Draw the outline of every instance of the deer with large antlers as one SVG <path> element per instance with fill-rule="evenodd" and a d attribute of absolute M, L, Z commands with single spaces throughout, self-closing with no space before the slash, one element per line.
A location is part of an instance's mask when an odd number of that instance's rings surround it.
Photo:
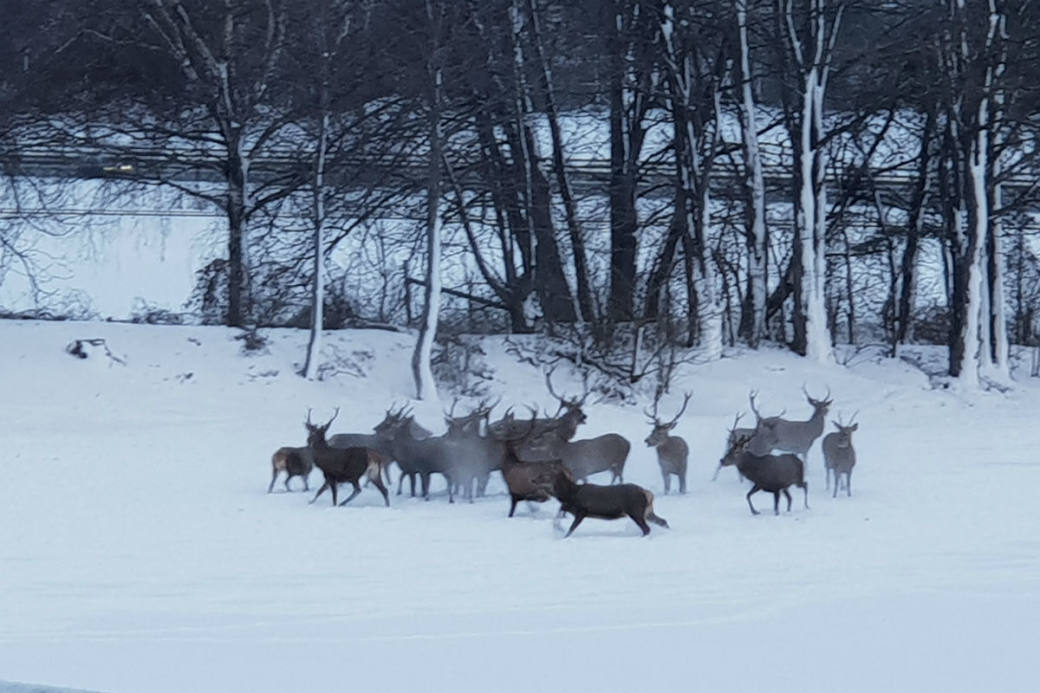
<path fill-rule="evenodd" d="M 787 499 L 787 510 L 790 511 L 792 499 L 787 489 L 793 485 L 802 488 L 805 494 L 805 509 L 809 508 L 807 500 L 808 485 L 805 479 L 805 466 L 802 460 L 793 454 L 769 455 L 771 443 L 767 436 L 762 438 L 762 428 L 761 424 L 752 435 L 734 435 L 734 441 L 720 461 L 720 467 L 735 465 L 741 474 L 752 482 L 753 486 L 745 497 L 752 514 L 759 514 L 752 503 L 751 496 L 759 491 L 771 492 L 774 496 L 774 514 L 779 514 L 779 497 L 782 492 Z M 740 417 L 738 413 L 730 430 L 736 432 Z"/>
<path fill-rule="evenodd" d="M 377 488 L 383 496 L 385 504 L 389 506 L 388 491 L 382 480 L 382 469 L 388 459 L 378 452 L 364 447 L 338 448 L 329 447 L 326 437 L 326 432 L 339 413 L 338 407 L 330 420 L 324 424 L 312 424 L 310 409 L 305 427 L 308 431 L 308 446 L 315 464 L 323 473 L 325 481 L 310 503 L 314 503 L 326 489 L 331 489 L 333 505 L 337 505 L 338 495 L 338 484 L 349 483 L 354 487 L 353 493 L 338 505 L 345 505 L 361 493 L 360 479 L 366 476 Z"/>
<path fill-rule="evenodd" d="M 808 464 L 808 453 L 813 444 L 823 433 L 826 418 L 829 408 L 833 401 L 830 397 L 830 387 L 823 399 L 816 399 L 811 396 L 803 383 L 802 389 L 807 401 L 813 408 L 813 415 L 806 421 L 792 421 L 779 417 L 759 418 L 759 427 L 770 431 L 773 449 L 798 455 Z"/>
<path fill-rule="evenodd" d="M 685 393 L 683 403 L 677 414 L 669 421 L 663 423 L 658 416 L 660 393 L 654 399 L 652 412 L 644 408 L 644 413 L 653 429 L 645 440 L 646 446 L 655 448 L 664 484 L 664 490 L 666 495 L 670 492 L 671 476 L 678 476 L 680 494 L 686 494 L 686 478 L 688 454 L 689 450 L 686 442 L 682 437 L 671 435 L 671 432 L 686 409 L 692 393 Z"/>
<path fill-rule="evenodd" d="M 568 397 L 559 395 L 553 387 L 552 376 L 554 369 L 550 369 L 545 375 L 546 385 L 550 395 L 560 403 L 555 415 L 547 418 L 535 418 L 533 431 L 526 431 L 529 422 L 518 421 L 508 413 L 501 419 L 489 424 L 489 431 L 498 438 L 515 438 L 518 433 L 524 433 L 523 444 L 517 451 L 519 458 L 525 461 L 552 459 L 558 457 L 557 449 L 560 444 L 574 439 L 578 426 L 588 421 L 583 407 L 589 395 L 588 382 L 583 380 L 583 394 L 578 397 Z"/>
<path fill-rule="evenodd" d="M 842 422 L 842 418 L 839 414 L 838 421 L 833 422 L 838 431 L 829 433 L 824 437 L 821 445 L 825 461 L 825 469 L 827 477 L 827 488 L 829 489 L 832 474 L 834 478 L 834 486 L 832 497 L 836 497 L 840 484 L 841 476 L 845 475 L 845 486 L 848 496 L 851 496 L 851 473 L 856 463 L 856 454 L 852 444 L 852 433 L 858 429 L 858 423 L 854 423 L 855 412 L 847 423 Z"/>
<path fill-rule="evenodd" d="M 759 413 L 756 403 L 756 399 L 759 393 L 755 390 L 750 390 L 748 395 L 750 408 L 756 419 L 756 427 L 738 427 L 739 419 L 742 418 L 743 414 L 738 415 L 733 427 L 729 430 L 724 450 L 728 451 L 734 444 L 738 438 L 759 435 L 761 440 L 765 441 L 767 437 L 771 437 L 773 431 L 760 429 L 761 423 L 766 419 Z M 718 475 L 722 468 L 721 464 L 716 470 L 711 481 L 716 481 Z M 786 412 L 786 408 L 774 417 L 767 418 L 778 418 Z M 743 478 L 738 470 L 738 478 Z"/>

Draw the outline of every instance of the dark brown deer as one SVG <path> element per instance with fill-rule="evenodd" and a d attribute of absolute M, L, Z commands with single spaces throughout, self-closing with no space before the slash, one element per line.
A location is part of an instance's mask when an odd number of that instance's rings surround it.
<path fill-rule="evenodd" d="M 748 395 L 749 399 L 750 408 L 756 419 L 756 426 L 748 428 L 746 427 L 731 427 L 727 434 L 727 440 L 724 448 L 724 452 L 730 450 L 737 439 L 741 437 L 758 435 L 763 445 L 765 440 L 773 434 L 772 430 L 760 430 L 759 427 L 764 419 L 758 410 L 755 401 L 758 394 L 757 390 L 750 390 Z M 711 481 L 716 481 L 718 475 L 723 466 L 719 464 Z M 768 418 L 773 419 L 779 418 L 786 412 L 786 408 L 778 414 Z M 738 480 L 743 478 L 738 469 Z M 742 413 L 736 419 L 742 418 Z"/>
<path fill-rule="evenodd" d="M 856 454 L 852 444 L 852 435 L 858 428 L 858 423 L 854 423 L 855 412 L 847 424 L 843 423 L 840 416 L 838 421 L 833 422 L 838 431 L 827 434 L 823 439 L 822 446 L 827 477 L 827 486 L 829 490 L 832 473 L 834 478 L 834 486 L 832 498 L 836 497 L 840 484 L 841 476 L 845 475 L 847 496 L 851 496 L 851 473 L 856 463 Z"/>
<path fill-rule="evenodd" d="M 280 473 L 284 471 L 286 475 L 284 483 L 287 492 L 291 490 L 289 481 L 295 476 L 301 477 L 304 483 L 304 492 L 309 491 L 308 477 L 313 467 L 313 457 L 308 447 L 281 447 L 272 456 L 272 478 L 267 492 L 271 494 L 274 485 Z"/>
<path fill-rule="evenodd" d="M 331 489 L 333 505 L 337 505 L 338 484 L 349 483 L 353 486 L 353 493 L 338 505 L 345 505 L 361 493 L 360 479 L 365 476 L 375 485 L 382 495 L 386 506 L 390 506 L 388 491 L 382 480 L 382 468 L 387 459 L 377 451 L 362 447 L 343 448 L 330 448 L 325 436 L 328 428 L 339 413 L 338 407 L 331 418 L 326 424 L 312 424 L 309 410 L 306 426 L 308 430 L 308 446 L 313 457 L 314 463 L 323 473 L 325 481 L 310 503 L 314 503 L 326 489 Z"/>
<path fill-rule="evenodd" d="M 643 410 L 653 430 L 645 440 L 646 446 L 655 448 L 664 484 L 665 495 L 669 494 L 672 475 L 678 476 L 680 494 L 686 494 L 686 477 L 689 448 L 686 442 L 682 437 L 670 435 L 685 411 L 692 394 L 686 392 L 681 408 L 672 420 L 664 423 L 658 418 L 659 393 L 655 398 L 652 411 Z"/>
<path fill-rule="evenodd" d="M 653 508 L 653 494 L 648 490 L 634 484 L 622 484 L 615 486 L 603 486 L 592 484 L 577 484 L 567 470 L 557 473 L 553 481 L 553 493 L 560 502 L 560 514 L 569 513 L 575 517 L 565 536 L 569 537 L 586 517 L 602 519 L 618 519 L 628 516 L 638 525 L 644 537 L 651 532 L 648 521 L 663 527 L 669 527 L 667 521 L 655 514 Z"/>
<path fill-rule="evenodd" d="M 782 492 L 787 500 L 787 510 L 790 511 L 792 500 L 787 488 L 793 485 L 802 488 L 805 494 L 805 509 L 809 508 L 807 500 L 808 485 L 805 480 L 804 463 L 796 456 L 792 454 L 771 455 L 768 438 L 760 437 L 761 430 L 752 435 L 742 435 L 736 438 L 733 444 L 720 461 L 720 467 L 735 465 L 743 476 L 751 481 L 753 485 L 746 498 L 752 514 L 759 514 L 752 503 L 751 496 L 760 490 L 774 494 L 774 513 L 779 515 L 779 497 Z M 740 414 L 735 419 L 733 429 L 735 430 L 740 418 Z"/>
<path fill-rule="evenodd" d="M 532 417 L 527 423 L 526 431 L 516 427 L 512 427 L 512 437 L 500 439 L 496 436 L 489 439 L 501 453 L 501 472 L 509 493 L 511 502 L 508 517 L 513 517 L 517 506 L 520 501 L 543 503 L 554 497 L 553 492 L 554 479 L 558 473 L 565 473 L 566 469 L 559 460 L 524 462 L 517 456 L 517 450 L 536 429 L 537 411 L 532 408 Z"/>

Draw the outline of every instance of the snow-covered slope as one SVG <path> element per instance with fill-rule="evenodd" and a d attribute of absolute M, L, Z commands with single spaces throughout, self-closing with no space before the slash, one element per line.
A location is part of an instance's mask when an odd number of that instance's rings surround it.
<path fill-rule="evenodd" d="M 643 540 L 633 523 L 588 520 L 566 542 L 553 524 L 554 502 L 510 520 L 499 479 L 488 497 L 470 505 L 392 497 L 389 510 L 371 488 L 345 508 L 332 508 L 327 494 L 312 507 L 305 493 L 266 493 L 272 451 L 283 444 L 302 444 L 307 408 L 326 418 L 339 406 L 335 431 L 367 430 L 409 393 L 408 335 L 376 332 L 330 333 L 328 348 L 366 377 L 346 374 L 314 384 L 295 377 L 306 335 L 275 330 L 268 353 L 243 358 L 230 330 L 87 323 L 0 322 L 0 527 L 0 679 L 111 691 L 279 691 L 327 689 L 497 691 L 541 690 L 1030 691 L 1038 687 L 1031 660 L 1040 623 L 1040 523 L 1033 496 L 1039 482 L 1040 391 L 1028 380 L 1006 394 L 931 391 L 925 376 L 904 363 L 860 358 L 852 368 L 813 366 L 779 350 L 745 353 L 687 371 L 664 409 L 679 403 L 681 388 L 695 393 L 677 432 L 691 443 L 689 494 L 665 497 L 640 408 L 595 404 L 579 437 L 617 430 L 634 442 L 625 477 L 657 492 L 656 510 L 673 525 Z M 860 411 L 852 498 L 825 495 L 819 448 L 810 453 L 810 506 L 779 516 L 751 516 L 733 470 L 711 483 L 728 424 L 756 386 L 763 411 L 808 415 L 800 388 L 820 393 L 829 385 L 836 401 L 832 413 Z M 549 402 L 540 373 L 507 357 L 501 343 L 489 342 L 487 359 L 505 403 Z M 101 336 L 126 365 L 111 363 L 99 352 L 82 361 L 63 353 L 67 341 Z M 425 424 L 439 426 L 437 410 L 419 406 Z M 759 494 L 757 507 L 768 512 L 772 498 Z"/>

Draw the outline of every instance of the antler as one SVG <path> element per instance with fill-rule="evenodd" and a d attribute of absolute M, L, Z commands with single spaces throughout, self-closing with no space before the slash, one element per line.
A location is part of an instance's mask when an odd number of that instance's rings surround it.
<path fill-rule="evenodd" d="M 750 406 L 751 410 L 758 420 L 762 420 L 763 418 L 757 408 L 755 403 L 755 399 L 758 393 L 756 390 L 749 390 L 749 398 Z"/>
<path fill-rule="evenodd" d="M 311 415 L 312 409 L 308 408 L 307 420 L 306 424 L 309 426 L 313 425 L 311 419 Z"/>
<path fill-rule="evenodd" d="M 333 416 L 329 420 L 323 427 L 324 429 L 328 429 L 331 425 L 338 415 L 340 408 L 336 406 Z"/>
<path fill-rule="evenodd" d="M 830 399 L 831 391 L 828 385 L 827 387 L 827 391 L 824 397 L 820 400 L 814 400 L 808 392 L 805 384 L 803 381 L 802 390 L 810 404 L 811 404 L 817 401 L 830 403 L 832 401 Z"/>
<path fill-rule="evenodd" d="M 678 422 L 679 418 L 683 415 L 692 396 L 692 392 L 685 392 L 684 395 L 684 400 L 682 405 L 679 411 L 673 419 L 667 424 L 669 427 L 673 426 Z"/>
<path fill-rule="evenodd" d="M 545 376 L 547 388 L 549 392 L 549 394 L 562 403 L 566 401 L 565 399 L 556 393 L 552 385 L 551 377 L 553 372 L 555 371 L 555 365 L 547 371 Z"/>
<path fill-rule="evenodd" d="M 738 412 L 735 416 L 733 424 L 731 427 L 731 432 L 736 430 L 739 424 L 739 422 L 743 416 L 743 412 Z"/>

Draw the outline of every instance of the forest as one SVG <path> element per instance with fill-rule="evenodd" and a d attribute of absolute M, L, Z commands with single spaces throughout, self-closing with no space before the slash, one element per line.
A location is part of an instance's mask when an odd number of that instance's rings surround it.
<path fill-rule="evenodd" d="M 0 271 L 39 275 L 48 259 L 34 250 L 36 234 L 74 234 L 83 220 L 67 213 L 68 179 L 96 180 L 107 201 L 162 190 L 219 210 L 226 253 L 200 270 L 189 312 L 196 321 L 247 328 L 297 324 L 313 330 L 304 374 L 317 375 L 322 329 L 365 324 L 420 328 L 414 368 L 420 397 L 431 354 L 460 332 L 547 333 L 573 343 L 573 359 L 634 381 L 640 353 L 673 360 L 676 350 L 696 349 L 699 359 L 716 360 L 727 345 L 778 342 L 814 361 L 833 361 L 833 344 L 882 345 L 893 357 L 904 343 L 946 344 L 949 375 L 970 386 L 1008 371 L 1014 348 L 1036 346 L 1039 290 L 1037 129 L 1040 125 L 1040 7 L 1025 0 L 597 0 L 558 2 L 543 0 L 90 0 L 37 3 L 2 0 L 0 38 Z M 359 279 L 340 251 L 351 242 L 363 248 L 376 269 Z"/>

